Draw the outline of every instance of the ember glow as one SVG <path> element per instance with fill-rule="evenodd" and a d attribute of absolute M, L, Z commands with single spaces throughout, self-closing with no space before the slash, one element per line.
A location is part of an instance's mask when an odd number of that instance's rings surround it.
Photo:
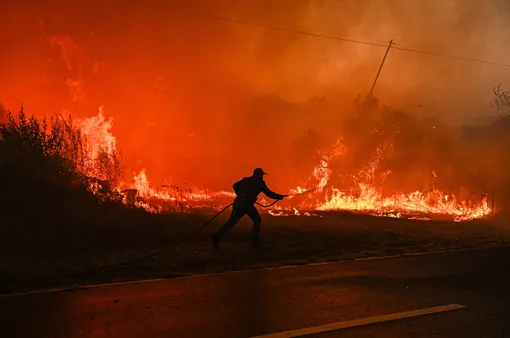
<path fill-rule="evenodd" d="M 269 214 L 273 216 L 317 216 L 319 211 L 351 211 L 378 216 L 427 220 L 427 215 L 442 215 L 451 217 L 454 221 L 463 221 L 486 217 L 492 212 L 486 196 L 477 203 L 460 202 L 455 196 L 441 192 L 436 189 L 428 192 L 418 191 L 387 196 L 373 184 L 377 181 L 382 182 L 391 172 L 387 171 L 377 174 L 385 145 L 378 147 L 371 161 L 364 166 L 358 174 L 347 176 L 357 187 L 356 191 L 346 191 L 330 184 L 330 178 L 335 175 L 330 163 L 347 153 L 348 149 L 339 137 L 330 152 L 321 155 L 321 159 L 307 181 L 312 182 L 313 186 L 290 189 L 290 198 L 269 209 Z M 125 203 L 141 207 L 151 212 L 170 211 L 188 211 L 209 208 L 216 210 L 229 203 L 236 196 L 230 191 L 211 191 L 193 188 L 183 189 L 176 186 L 163 185 L 156 187 L 151 184 L 145 168 L 134 175 L 129 183 L 119 182 L 117 190 L 127 195 L 134 194 L 135 198 L 130 203 L 126 197 Z M 102 107 L 97 116 L 80 119 L 79 124 L 87 140 L 88 159 L 96 165 L 87 173 L 91 176 L 98 178 L 104 177 L 103 169 L 97 159 L 104 153 L 114 157 L 117 150 L 117 142 L 111 131 L 113 124 L 113 119 L 105 119 Z M 269 204 L 263 197 L 261 203 Z M 431 175 L 436 179 L 436 174 L 432 171 Z"/>

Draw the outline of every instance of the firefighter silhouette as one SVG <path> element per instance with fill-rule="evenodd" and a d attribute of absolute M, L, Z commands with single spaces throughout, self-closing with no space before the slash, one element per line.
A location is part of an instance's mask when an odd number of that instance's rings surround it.
<path fill-rule="evenodd" d="M 245 177 L 233 185 L 234 192 L 237 196 L 233 204 L 233 209 L 229 219 L 217 232 L 212 235 L 212 243 L 215 249 L 219 247 L 219 243 L 223 235 L 233 228 L 244 215 L 248 215 L 253 222 L 252 235 L 252 244 L 256 247 L 260 246 L 259 237 L 261 223 L 262 219 L 255 205 L 258 195 L 262 192 L 268 197 L 277 200 L 281 200 L 288 195 L 277 194 L 268 188 L 263 178 L 266 174 L 260 167 L 253 170 L 253 175 L 249 177 Z"/>

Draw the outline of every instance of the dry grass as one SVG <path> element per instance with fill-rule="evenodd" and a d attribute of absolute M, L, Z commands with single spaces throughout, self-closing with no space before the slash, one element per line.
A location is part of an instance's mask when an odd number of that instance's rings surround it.
<path fill-rule="evenodd" d="M 223 215 L 195 238 L 166 253 L 129 264 L 59 279 L 53 278 L 103 266 L 114 264 L 142 256 L 149 252 L 174 244 L 194 231 L 205 221 L 205 217 L 182 214 L 154 215 L 133 211 L 129 222 L 122 224 L 112 219 L 108 227 L 90 224 L 47 231 L 48 227 L 40 227 L 41 231 L 16 233 L 0 239 L 5 254 L 0 259 L 0 289 L 7 290 L 130 280 L 145 278 L 168 277 L 242 269 L 254 267 L 273 266 L 390 255 L 417 252 L 480 247 L 506 244 L 510 244 L 510 227 L 506 228 L 497 221 L 480 221 L 465 223 L 457 223 L 441 221 L 411 221 L 341 213 L 327 213 L 319 217 L 264 217 L 262 237 L 268 247 L 261 250 L 255 250 L 250 247 L 250 221 L 244 218 L 234 230 L 224 238 L 221 251 L 215 251 L 210 244 L 208 235 L 222 223 L 228 215 Z"/>

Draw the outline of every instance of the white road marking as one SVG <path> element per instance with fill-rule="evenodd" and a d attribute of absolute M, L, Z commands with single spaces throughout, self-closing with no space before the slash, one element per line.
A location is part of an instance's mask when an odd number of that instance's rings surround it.
<path fill-rule="evenodd" d="M 371 317 L 322 325 L 306 328 L 287 331 L 265 335 L 254 337 L 252 338 L 285 338 L 296 337 L 319 333 L 343 329 L 389 321 L 437 313 L 461 309 L 467 306 L 456 304 L 449 304 L 449 305 L 427 308 L 391 314 Z"/>

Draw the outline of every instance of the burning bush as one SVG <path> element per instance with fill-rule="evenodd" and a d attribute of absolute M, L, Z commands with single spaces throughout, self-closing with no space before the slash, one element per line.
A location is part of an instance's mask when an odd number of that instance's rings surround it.
<path fill-rule="evenodd" d="M 75 125 L 71 117 L 65 118 L 59 115 L 53 117 L 49 119 L 38 119 L 33 116 L 28 117 L 22 109 L 16 118 L 8 112 L 5 122 L 0 123 L 0 183 L 4 189 L 4 205 L 9 205 L 14 199 L 26 199 L 25 206 L 29 207 L 28 202 L 39 204 L 44 204 L 44 198 L 50 202 L 67 198 L 70 193 L 94 198 L 98 197 L 103 201 L 118 198 L 115 192 L 115 181 L 120 175 L 118 158 L 116 153 L 109 153 L 102 149 L 98 150 L 97 157 L 91 158 L 87 150 L 88 146 L 86 139 Z M 39 196 L 38 201 L 30 200 L 30 196 L 34 197 Z M 89 193 L 90 189 L 95 189 L 95 195 Z"/>

